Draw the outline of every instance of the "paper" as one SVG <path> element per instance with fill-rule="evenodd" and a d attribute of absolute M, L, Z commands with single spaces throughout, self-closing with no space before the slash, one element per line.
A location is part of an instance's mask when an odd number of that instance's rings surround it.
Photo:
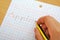
<path fill-rule="evenodd" d="M 35 35 L 34 35 L 35 21 L 37 21 L 38 18 L 40 18 L 41 16 L 50 15 L 56 18 L 58 16 L 60 17 L 60 15 L 59 14 L 57 15 L 57 13 L 59 13 L 60 12 L 60 7 L 52 6 L 51 5 L 49 6 L 48 4 L 47 5 L 43 3 L 36 2 L 35 0 L 12 0 L 12 1 L 2 24 L 0 28 L 0 40 L 37 40 L 35 39 Z M 39 6 L 40 4 L 45 5 L 42 8 L 39 8 Z M 57 18 L 58 21 L 60 20 L 59 18 Z M 51 9 L 53 9 L 53 11 Z M 55 12 L 56 14 L 54 14 Z M 48 9 L 48 12 L 47 12 Z M 55 10 L 55 9 L 57 9 Z M 56 12 L 55 11 L 56 11 Z M 58 19 L 59 19 L 59 20 Z"/>
<path fill-rule="evenodd" d="M 6 14 L 6 12 L 8 9 L 9 5 L 11 1 L 12 0 L 0 0 L 0 25 L 1 25 L 4 18 Z"/>
<path fill-rule="evenodd" d="M 1 28 L 0 28 L 0 38 L 1 40 L 35 40 L 34 31 L 33 31 L 35 26 L 34 25 L 35 25 L 35 18 L 32 16 L 33 14 L 32 13 L 29 13 L 29 11 L 33 12 L 32 9 L 31 10 L 29 10 L 30 8 L 26 10 L 27 9 L 21 6 L 25 6 L 24 3 L 22 3 L 23 1 L 21 3 L 18 2 L 18 3 L 16 1 L 12 1 L 12 3 L 11 3 L 12 5 L 10 6 L 11 8 L 10 7 L 6 15 L 6 17 L 4 19 L 3 23 L 2 24 Z M 21 8 L 19 9 L 19 8 Z M 27 11 L 28 10 L 28 12 Z M 20 6 L 19 5 L 20 5 Z M 19 7 L 18 7 L 19 6 Z M 19 11 L 18 10 L 19 10 Z M 24 12 L 23 12 L 24 11 Z M 36 16 L 36 15 L 35 15 Z"/>

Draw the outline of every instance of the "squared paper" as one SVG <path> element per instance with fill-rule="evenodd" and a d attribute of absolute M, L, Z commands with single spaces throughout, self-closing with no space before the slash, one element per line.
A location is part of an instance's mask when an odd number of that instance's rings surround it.
<path fill-rule="evenodd" d="M 53 16 L 55 19 L 56 17 L 59 22 L 60 20 L 60 18 L 58 18 L 58 15 L 60 17 L 59 13 L 60 13 L 60 8 L 55 6 L 50 5 L 40 2 L 41 3 L 34 1 L 36 0 L 12 0 L 12 1 L 7 12 L 2 24 L 0 28 L 0 40 L 37 40 L 35 38 L 34 31 L 35 25 L 35 21 L 37 21 L 39 17 L 40 18 L 42 16 L 49 15 Z M 39 5 L 43 5 L 43 7 L 41 8 L 39 8 Z M 52 9 L 53 9 L 53 10 L 52 11 Z M 47 10 L 48 10 L 48 11 L 47 12 Z M 55 15 L 55 13 L 56 13 L 56 14 Z M 57 13 L 58 13 L 58 14 L 57 15 Z"/>

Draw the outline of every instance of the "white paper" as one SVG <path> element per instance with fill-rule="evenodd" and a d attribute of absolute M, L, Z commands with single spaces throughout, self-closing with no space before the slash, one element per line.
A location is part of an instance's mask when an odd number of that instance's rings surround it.
<path fill-rule="evenodd" d="M 59 10 L 60 12 L 60 7 L 55 6 L 48 4 L 40 2 L 41 3 L 34 1 L 36 0 L 12 0 L 12 1 L 6 15 L 2 24 L 0 28 L 0 40 L 35 40 L 34 32 L 35 22 L 36 21 L 38 21 L 36 20 L 42 16 L 48 15 L 52 16 L 58 20 L 59 21 L 60 21 L 59 16 L 60 18 L 59 12 L 60 14 Z M 43 7 L 41 8 L 39 8 L 39 5 L 43 5 Z M 58 13 L 58 14 L 57 15 L 57 13 Z"/>

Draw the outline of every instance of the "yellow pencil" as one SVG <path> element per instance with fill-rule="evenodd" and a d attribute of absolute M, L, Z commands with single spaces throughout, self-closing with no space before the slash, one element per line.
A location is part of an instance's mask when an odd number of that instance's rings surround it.
<path fill-rule="evenodd" d="M 45 34 L 44 34 L 42 30 L 36 22 L 36 26 L 42 36 L 44 40 L 48 40 L 48 39 Z"/>

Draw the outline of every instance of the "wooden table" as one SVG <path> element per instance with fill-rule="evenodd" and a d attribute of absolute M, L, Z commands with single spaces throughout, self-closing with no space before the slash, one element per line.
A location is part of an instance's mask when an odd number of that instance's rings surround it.
<path fill-rule="evenodd" d="M 58 6 L 60 6 L 60 0 L 38 0 L 38 1 L 47 3 L 52 4 Z"/>
<path fill-rule="evenodd" d="M 0 0 L 0 26 L 6 14 L 8 8 L 11 1 L 12 0 Z"/>

